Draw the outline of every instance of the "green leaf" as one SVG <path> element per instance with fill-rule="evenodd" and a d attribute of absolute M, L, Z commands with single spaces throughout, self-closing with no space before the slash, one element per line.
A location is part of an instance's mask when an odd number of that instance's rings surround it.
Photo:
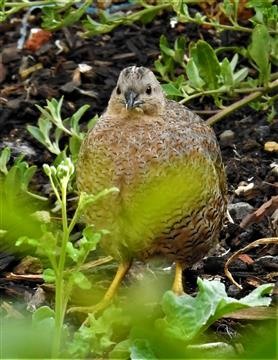
<path fill-rule="evenodd" d="M 112 351 L 109 354 L 109 359 L 113 360 L 116 359 L 125 360 L 129 360 L 130 358 L 130 346 L 131 340 L 129 339 L 125 340 L 120 342 L 121 343 L 116 344 Z"/>
<path fill-rule="evenodd" d="M 50 307 L 46 306 L 40 306 L 32 315 L 32 321 L 35 322 L 39 322 L 46 319 L 53 318 L 54 320 L 55 314 L 55 313 Z"/>
<path fill-rule="evenodd" d="M 186 66 L 186 73 L 187 75 L 191 86 L 198 90 L 202 90 L 202 88 L 205 83 L 201 78 L 199 74 L 198 68 L 195 63 L 192 57 L 188 62 Z"/>
<path fill-rule="evenodd" d="M 136 339 L 134 340 L 133 340 L 131 345 L 130 348 L 130 359 L 133 360 L 144 359 L 149 360 L 154 359 L 158 359 L 154 354 L 150 344 L 147 339 Z"/>
<path fill-rule="evenodd" d="M 85 275 L 81 272 L 74 272 L 72 275 L 73 282 L 79 287 L 82 289 L 87 290 L 89 290 L 91 287 L 91 283 Z"/>
<path fill-rule="evenodd" d="M 230 64 L 232 71 L 233 73 L 235 69 L 238 62 L 238 55 L 236 52 L 232 59 L 230 63 Z"/>
<path fill-rule="evenodd" d="M 79 330 L 75 332 L 73 339 L 68 346 L 69 354 L 74 355 L 74 357 L 83 358 L 87 357 L 92 358 L 92 356 L 88 356 L 90 349 L 93 353 L 93 358 L 97 358 L 97 355 L 101 355 L 103 358 L 103 354 L 108 352 L 115 343 L 115 338 L 121 329 L 121 333 L 126 333 L 129 325 L 129 319 L 121 308 L 118 308 L 113 305 L 104 310 L 104 311 L 100 317 L 95 318 L 94 314 L 89 314 L 88 319 L 87 326 L 81 326 Z"/>
<path fill-rule="evenodd" d="M 101 233 L 95 231 L 92 226 L 88 226 L 83 230 L 82 234 L 84 238 L 88 244 L 90 250 L 93 251 L 95 250 L 98 244 L 101 239 Z M 82 240 L 81 241 L 82 243 Z"/>
<path fill-rule="evenodd" d="M 81 118 L 84 114 L 90 107 L 89 105 L 84 105 L 76 111 L 71 117 L 70 120 L 70 124 L 71 128 L 76 134 L 77 136 L 80 132 L 79 127 L 79 122 Z"/>
<path fill-rule="evenodd" d="M 69 146 L 70 152 L 73 158 L 74 163 L 77 160 L 81 143 L 82 142 L 80 138 L 74 135 L 70 137 L 69 142 Z"/>
<path fill-rule="evenodd" d="M 174 47 L 175 54 L 174 57 L 175 61 L 182 65 L 183 63 L 184 65 L 184 58 L 186 42 L 186 38 L 184 36 L 180 36 L 175 40 Z"/>
<path fill-rule="evenodd" d="M 6 166 L 10 158 L 11 151 L 10 148 L 7 147 L 3 149 L 0 154 L 0 172 L 2 172 L 5 176 L 8 172 L 8 170 Z"/>
<path fill-rule="evenodd" d="M 233 74 L 233 77 L 234 81 L 236 84 L 241 82 L 242 81 L 247 77 L 249 72 L 248 68 L 245 67 L 245 68 L 240 69 L 240 70 Z"/>
<path fill-rule="evenodd" d="M 79 258 L 80 252 L 80 251 L 73 246 L 72 242 L 68 242 L 67 245 L 66 249 L 67 251 L 68 256 L 75 262 L 77 262 Z"/>
<path fill-rule="evenodd" d="M 215 281 L 201 280 L 199 277 L 198 282 L 199 292 L 195 298 L 186 294 L 182 296 L 177 296 L 171 291 L 166 292 L 163 298 L 162 304 L 163 310 L 165 314 L 165 318 L 156 320 L 156 327 L 168 336 L 177 339 L 188 342 L 218 319 L 225 314 L 235 311 L 239 309 L 251 306 L 262 306 L 269 305 L 271 301 L 271 297 L 263 297 L 263 295 L 269 294 L 273 287 L 271 284 L 262 285 L 255 290 L 246 297 L 240 300 L 233 299 L 227 296 L 224 285 L 219 281 Z"/>
<path fill-rule="evenodd" d="M 175 54 L 175 51 L 172 49 L 171 49 L 167 39 L 165 35 L 161 35 L 160 40 L 159 47 L 160 45 L 160 50 L 167 55 L 173 58 L 174 58 Z"/>
<path fill-rule="evenodd" d="M 32 136 L 41 143 L 41 144 L 46 145 L 45 140 L 45 138 L 42 132 L 38 127 L 30 125 L 27 125 L 27 129 Z"/>
<path fill-rule="evenodd" d="M 183 93 L 177 88 L 175 86 L 173 83 L 169 83 L 167 84 L 163 84 L 162 87 L 167 96 L 174 96 L 183 97 Z"/>
<path fill-rule="evenodd" d="M 270 60 L 269 62 L 270 54 L 270 36 L 267 29 L 264 25 L 257 25 L 254 29 L 252 33 L 252 40 L 248 50 L 251 57 L 255 62 L 259 69 L 260 75 L 260 83 L 266 85 L 268 84 L 270 75 Z"/>
<path fill-rule="evenodd" d="M 198 69 L 199 75 L 202 80 L 205 81 L 206 87 L 209 90 L 213 90 L 219 88 L 219 84 L 218 81 L 220 73 L 220 65 L 216 55 L 212 47 L 206 42 L 200 39 L 195 45 L 191 47 L 191 57 Z"/>
<path fill-rule="evenodd" d="M 226 87 L 228 88 L 232 87 L 234 83 L 233 74 L 232 68 L 230 63 L 228 59 L 226 58 L 225 57 L 221 64 L 221 74 L 223 78 L 223 82 Z"/>
<path fill-rule="evenodd" d="M 44 270 L 42 276 L 43 274 L 43 278 L 45 282 L 50 283 L 54 283 L 56 278 L 55 275 L 55 273 L 53 269 L 49 268 L 48 268 Z"/>

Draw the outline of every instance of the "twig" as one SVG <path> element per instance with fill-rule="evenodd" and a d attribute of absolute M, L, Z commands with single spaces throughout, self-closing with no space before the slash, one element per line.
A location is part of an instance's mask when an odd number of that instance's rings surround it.
<path fill-rule="evenodd" d="M 276 79 L 276 80 L 270 83 L 267 87 L 263 88 L 263 90 L 257 91 L 232 104 L 219 112 L 215 115 L 209 118 L 206 122 L 209 125 L 213 125 L 224 117 L 228 115 L 238 109 L 246 105 L 252 101 L 260 97 L 266 93 L 271 91 L 277 88 L 278 86 L 278 79 Z"/>
<path fill-rule="evenodd" d="M 80 267 L 80 270 L 88 270 L 95 267 L 109 262 L 113 260 L 113 257 L 109 256 L 102 258 L 86 263 Z"/>
<path fill-rule="evenodd" d="M 252 248 L 256 247 L 259 245 L 271 244 L 272 243 L 278 244 L 278 237 L 274 237 L 272 238 L 264 238 L 257 240 L 253 242 L 241 249 L 234 253 L 226 262 L 224 268 L 224 272 L 227 278 L 236 286 L 240 289 L 242 289 L 242 286 L 235 281 L 231 273 L 228 269 L 228 265 L 236 258 L 241 254 Z"/>

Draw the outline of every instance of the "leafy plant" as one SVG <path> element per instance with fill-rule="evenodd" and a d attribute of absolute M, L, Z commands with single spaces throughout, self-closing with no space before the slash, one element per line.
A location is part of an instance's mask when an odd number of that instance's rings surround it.
<path fill-rule="evenodd" d="M 170 2 L 166 1 L 159 3 L 156 5 L 149 5 L 143 1 L 139 2 L 144 6 L 144 9 L 139 11 L 128 14 L 124 14 L 120 13 L 111 15 L 104 11 L 99 11 L 99 22 L 93 19 L 89 16 L 87 16 L 87 19 L 83 21 L 83 25 L 86 30 L 84 34 L 85 37 L 106 33 L 111 31 L 115 28 L 121 25 L 129 25 L 135 22 L 139 21 L 144 24 L 151 22 L 158 12 L 164 9 L 169 8 Z"/>
<path fill-rule="evenodd" d="M 163 87 L 167 95 L 177 98 L 182 98 L 181 102 L 185 102 L 197 97 L 204 95 L 209 95 L 214 96 L 216 100 L 223 94 L 228 94 L 232 95 L 237 89 L 248 74 L 248 68 L 244 67 L 239 70 L 235 70 L 239 59 L 238 54 L 234 55 L 230 62 L 226 57 L 220 62 L 213 48 L 205 41 L 201 40 L 191 45 L 190 49 L 189 60 L 185 64 L 185 60 L 175 55 L 177 52 L 180 54 L 186 50 L 184 48 L 185 40 L 180 40 L 175 42 L 175 51 L 166 46 L 169 44 L 163 35 L 160 41 L 160 46 L 162 53 L 162 58 L 155 62 L 155 66 L 164 80 L 168 81 L 168 84 L 164 84 Z M 175 77 L 174 71 L 175 67 L 175 63 L 181 63 L 185 73 Z M 182 44 L 182 49 L 178 52 L 176 49 L 178 44 Z"/>
<path fill-rule="evenodd" d="M 139 315 L 137 306 L 128 312 L 123 308 L 112 306 L 106 309 L 100 317 L 96 319 L 94 315 L 89 315 L 89 320 L 87 326 L 83 325 L 77 332 L 70 344 L 69 354 L 74 357 L 97 356 L 103 356 L 111 358 L 134 359 L 142 358 L 146 359 L 173 358 L 188 358 L 194 355 L 187 347 L 199 338 L 209 326 L 222 316 L 240 309 L 255 306 L 266 306 L 270 304 L 271 298 L 268 296 L 273 288 L 272 284 L 262 285 L 240 300 L 233 299 L 227 296 L 224 285 L 219 281 L 202 280 L 198 278 L 198 284 L 199 290 L 195 298 L 189 295 L 177 296 L 171 290 L 165 293 L 161 303 L 163 314 L 152 315 L 144 303 L 144 316 Z M 123 334 L 120 340 L 118 334 Z"/>
<path fill-rule="evenodd" d="M 24 156 L 20 156 L 14 161 L 13 165 L 9 167 L 8 164 L 10 160 L 11 154 L 11 150 L 8 148 L 4 148 L 0 154 L 0 190 L 6 194 L 6 201 L 9 201 L 11 203 L 20 197 L 20 194 L 24 194 L 40 200 L 46 200 L 45 198 L 33 193 L 29 191 L 29 185 L 33 177 L 37 170 L 37 166 L 34 165 L 30 166 L 27 162 L 23 160 Z"/>
<path fill-rule="evenodd" d="M 38 121 L 38 127 L 36 126 L 28 125 L 27 128 L 34 138 L 42 144 L 52 153 L 57 155 L 61 155 L 61 153 L 66 153 L 67 145 L 64 145 L 61 149 L 60 141 L 63 135 L 69 136 L 69 147 L 70 153 L 74 161 L 77 159 L 78 154 L 81 143 L 85 135 L 85 133 L 80 130 L 79 122 L 81 118 L 88 109 L 90 105 L 84 105 L 73 114 L 70 118 L 62 119 L 62 114 L 61 116 L 63 101 L 63 97 L 58 101 L 55 99 L 47 100 L 47 104 L 45 107 L 37 106 L 41 113 L 41 115 Z M 97 115 L 88 123 L 87 128 L 97 121 Z"/>
<path fill-rule="evenodd" d="M 68 219 L 67 208 L 67 192 L 69 183 L 74 171 L 74 166 L 70 158 L 66 158 L 57 167 L 46 165 L 43 166 L 45 172 L 49 179 L 58 203 L 61 209 L 62 222 L 61 227 L 50 224 L 42 224 L 42 236 L 38 238 L 23 237 L 19 238 L 16 244 L 18 246 L 25 244 L 35 247 L 38 254 L 43 257 L 47 257 L 51 266 L 43 271 L 44 281 L 55 284 L 55 309 L 54 313 L 48 310 L 50 317 L 54 317 L 55 321 L 55 332 L 53 348 L 53 358 L 57 357 L 60 350 L 64 325 L 64 318 L 67 305 L 71 292 L 73 286 L 75 285 L 83 289 L 90 289 L 91 283 L 80 269 L 90 252 L 94 250 L 101 237 L 105 232 L 104 230 L 94 231 L 92 227 L 88 227 L 83 230 L 82 235 L 76 247 L 70 240 L 70 236 L 81 214 L 88 205 L 111 192 L 116 190 L 115 188 L 107 189 L 96 195 L 91 195 L 81 192 L 76 209 L 71 220 Z M 69 271 L 66 267 L 66 262 L 70 260 L 74 264 Z"/>

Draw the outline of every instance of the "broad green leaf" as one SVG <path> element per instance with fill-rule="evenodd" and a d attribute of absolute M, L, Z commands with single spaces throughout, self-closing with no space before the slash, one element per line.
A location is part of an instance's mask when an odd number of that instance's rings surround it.
<path fill-rule="evenodd" d="M 182 97 L 183 95 L 183 94 L 178 88 L 177 89 L 173 83 L 169 83 L 167 84 L 163 84 L 162 87 L 167 96 L 177 96 Z"/>
<path fill-rule="evenodd" d="M 233 299 L 227 296 L 224 285 L 219 281 L 214 281 L 202 280 L 199 278 L 197 283 L 199 288 L 198 294 L 195 298 L 186 294 L 182 296 L 177 296 L 171 291 L 166 292 L 163 298 L 162 304 L 163 310 L 165 314 L 165 318 L 156 320 L 156 327 L 168 336 L 187 342 L 192 340 L 198 334 L 203 331 L 215 321 L 225 314 L 235 311 L 239 309 L 251 306 L 262 306 L 269 305 L 271 301 L 271 297 L 262 297 L 271 292 L 273 285 L 269 284 L 260 286 L 246 297 L 240 300 Z"/>
<path fill-rule="evenodd" d="M 205 83 L 201 78 L 199 74 L 198 68 L 195 63 L 193 59 L 191 57 L 188 62 L 186 68 L 186 73 L 190 82 L 190 84 L 196 89 L 200 91 Z"/>
<path fill-rule="evenodd" d="M 125 360 L 130 360 L 130 346 L 131 340 L 129 339 L 122 341 L 115 345 L 115 346 L 113 349 L 109 354 L 109 359 L 114 360 L 114 359 Z"/>
<path fill-rule="evenodd" d="M 252 40 L 250 45 L 248 49 L 251 57 L 255 62 L 259 69 L 260 75 L 260 83 L 266 85 L 267 85 L 269 80 L 270 74 L 270 64 L 269 60 L 270 54 L 270 36 L 267 29 L 264 25 L 257 25 L 252 33 Z"/>
<path fill-rule="evenodd" d="M 206 42 L 200 39 L 191 49 L 191 57 L 198 69 L 199 74 L 200 78 L 204 81 L 208 90 L 213 90 L 219 88 L 218 80 L 220 73 L 220 65 L 216 55 L 212 47 Z"/>
<path fill-rule="evenodd" d="M 148 360 L 157 359 L 157 357 L 155 356 L 150 344 L 147 339 L 137 339 L 133 340 L 131 345 L 130 348 L 130 359 L 132 360 L 136 360 L 141 359 Z"/>
<path fill-rule="evenodd" d="M 55 312 L 50 307 L 46 306 L 40 306 L 32 315 L 32 321 L 36 322 L 40 322 L 41 321 L 49 318 L 53 318 L 53 320 L 55 316 Z"/>
<path fill-rule="evenodd" d="M 29 125 L 27 125 L 27 129 L 32 136 L 41 143 L 41 144 L 46 145 L 45 138 L 41 130 L 35 126 Z"/>

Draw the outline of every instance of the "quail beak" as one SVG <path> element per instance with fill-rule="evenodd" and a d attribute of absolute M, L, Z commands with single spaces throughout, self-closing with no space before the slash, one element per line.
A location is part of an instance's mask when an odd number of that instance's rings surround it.
<path fill-rule="evenodd" d="M 131 90 L 129 90 L 125 93 L 125 97 L 126 109 L 128 110 L 134 108 L 139 105 L 139 102 L 135 100 L 139 99 L 138 98 L 138 94 Z"/>

